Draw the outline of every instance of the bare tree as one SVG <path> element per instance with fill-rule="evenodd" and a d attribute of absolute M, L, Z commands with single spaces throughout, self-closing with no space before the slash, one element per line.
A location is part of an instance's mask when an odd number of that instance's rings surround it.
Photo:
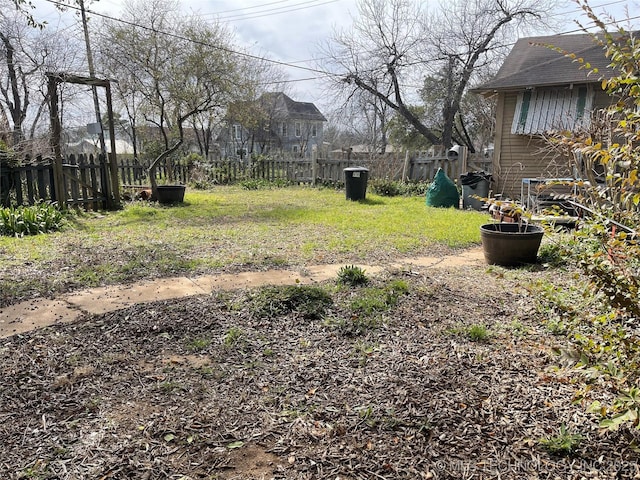
<path fill-rule="evenodd" d="M 161 148 L 149 167 L 149 179 L 155 196 L 157 189 L 155 173 L 159 163 L 179 150 L 185 139 L 185 126 L 192 117 L 227 105 L 235 89 L 241 82 L 238 72 L 236 57 L 229 42 L 231 34 L 219 24 L 209 24 L 195 17 L 186 17 L 180 13 L 178 3 L 168 0 L 141 0 L 128 2 L 125 6 L 126 23 L 109 22 L 104 25 L 101 55 L 113 60 L 105 65 L 121 65 L 112 72 L 118 78 L 127 75 L 132 82 L 131 89 L 143 102 L 138 110 L 147 125 L 153 126 L 160 136 Z"/>
<path fill-rule="evenodd" d="M 277 107 L 278 92 L 286 93 L 289 89 L 285 74 L 280 66 L 258 56 L 247 56 L 242 65 L 244 80 L 244 88 L 240 91 L 237 99 L 229 108 L 226 119 L 231 126 L 236 125 L 241 126 L 240 136 L 233 139 L 233 143 L 240 147 L 241 153 L 246 149 L 249 154 L 257 152 L 266 153 L 281 146 L 281 113 Z"/>
<path fill-rule="evenodd" d="M 409 0 L 360 0 L 358 17 L 349 31 L 337 32 L 323 48 L 323 67 L 334 73 L 333 89 L 338 91 L 345 98 L 351 98 L 359 92 L 364 92 L 380 101 L 399 114 L 432 144 L 442 144 L 447 147 L 451 146 L 455 128 L 456 117 L 460 114 L 462 99 L 468 87 L 472 84 L 475 74 L 490 64 L 495 52 L 505 47 L 508 40 L 513 39 L 519 29 L 544 23 L 556 2 L 552 0 L 453 0 L 442 5 L 438 11 L 428 12 L 420 3 Z M 410 106 L 421 101 L 417 94 L 417 84 L 428 75 L 441 76 L 439 97 L 441 122 L 418 117 Z M 460 138 L 472 148 L 470 138 Z M 438 129 L 433 126 L 438 123 L 442 126 Z"/>
<path fill-rule="evenodd" d="M 47 101 L 47 91 L 44 73 L 48 70 L 54 70 L 64 68 L 75 63 L 76 56 L 64 35 L 44 29 L 35 29 L 27 25 L 24 16 L 14 11 L 0 12 L 0 79 L 0 121 L 9 131 L 10 142 L 15 148 L 24 149 L 23 141 L 34 138 Z"/>

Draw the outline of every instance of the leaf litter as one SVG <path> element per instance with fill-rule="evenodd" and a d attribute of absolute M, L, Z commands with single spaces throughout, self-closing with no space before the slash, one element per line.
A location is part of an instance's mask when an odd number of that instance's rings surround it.
<path fill-rule="evenodd" d="M 629 432 L 600 433 L 594 420 L 580 404 L 572 404 L 575 386 L 554 374 L 553 339 L 541 323 L 526 292 L 515 279 L 474 267 L 459 267 L 420 275 L 395 272 L 409 284 L 409 293 L 360 329 L 340 328 L 362 320 L 362 313 L 348 308 L 358 290 L 325 285 L 334 300 L 320 319 L 294 310 L 266 317 L 251 310 L 255 289 L 146 304 L 0 340 L 0 479 L 340 479 L 583 479 L 638 478 L 636 435 Z M 581 434 L 582 441 L 570 457 L 553 455 L 540 446 L 540 440 L 556 433 L 562 424 Z M 481 323 L 491 333 L 487 341 L 475 342 L 464 334 L 465 328 Z M 239 341 L 224 342 L 235 331 Z M 508 327 L 517 319 L 519 332 Z M 386 278 L 373 281 L 383 287 Z"/>

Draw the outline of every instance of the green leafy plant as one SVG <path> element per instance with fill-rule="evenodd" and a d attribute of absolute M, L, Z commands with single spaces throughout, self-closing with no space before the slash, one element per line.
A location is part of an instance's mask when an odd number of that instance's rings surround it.
<path fill-rule="evenodd" d="M 0 234 L 10 236 L 21 237 L 27 235 L 36 235 L 60 230 L 64 224 L 64 214 L 59 210 L 55 204 L 42 202 L 31 206 L 8 207 L 0 208 Z"/>
<path fill-rule="evenodd" d="M 237 327 L 231 327 L 226 332 L 223 337 L 223 345 L 227 348 L 231 348 L 239 345 L 244 342 L 245 332 L 241 328 Z"/>
<path fill-rule="evenodd" d="M 607 405 L 599 405 L 590 410 L 601 415 L 603 428 L 612 429 L 638 425 L 637 389 L 640 382 L 640 339 L 636 334 L 637 320 L 640 316 L 640 243 L 637 238 L 640 227 L 640 135 L 640 113 L 636 107 L 640 102 L 637 74 L 640 59 L 640 47 L 629 32 L 619 25 L 612 26 L 600 20 L 586 2 L 580 2 L 582 9 L 601 32 L 591 38 L 604 51 L 616 75 L 601 82 L 601 86 L 612 98 L 611 107 L 593 114 L 590 123 L 585 128 L 562 132 L 552 136 L 550 145 L 567 158 L 576 158 L 575 152 L 579 152 L 581 170 L 586 181 L 574 182 L 581 195 L 580 202 L 589 215 L 567 245 L 571 260 L 580 270 L 587 285 L 580 293 L 584 303 L 588 302 L 591 308 L 564 312 L 560 318 L 567 328 L 567 336 L 580 359 L 576 374 L 585 375 L 587 382 L 597 375 L 601 381 L 590 385 L 591 389 L 605 388 L 617 398 Z M 597 74 L 589 63 L 589 59 L 556 49 L 589 73 Z"/>
<path fill-rule="evenodd" d="M 199 337 L 195 337 L 190 339 L 186 342 L 186 347 L 188 351 L 194 352 L 198 352 L 203 350 L 207 348 L 211 344 L 211 340 L 209 338 Z"/>
<path fill-rule="evenodd" d="M 370 181 L 371 190 L 375 193 L 381 196 L 393 197 L 396 196 L 424 196 L 429 186 L 429 182 L 403 182 L 395 180 L 381 179 Z"/>
<path fill-rule="evenodd" d="M 367 315 L 371 315 L 377 312 L 383 312 L 396 305 L 400 296 L 408 293 L 409 289 L 407 283 L 402 280 L 395 280 L 383 287 L 372 287 L 363 289 L 356 298 L 351 301 L 351 309 L 355 312 Z"/>
<path fill-rule="evenodd" d="M 640 428 L 640 388 L 633 387 L 628 390 L 620 392 L 614 403 L 610 411 L 598 401 L 593 402 L 587 410 L 592 413 L 598 413 L 602 418 L 599 427 L 610 430 L 616 430 L 622 425 L 631 423 L 635 428 Z"/>
<path fill-rule="evenodd" d="M 581 434 L 570 432 L 564 424 L 560 428 L 559 435 L 551 436 L 539 440 L 539 443 L 552 454 L 561 455 L 568 455 L 574 452 L 579 446 L 583 438 Z"/>
<path fill-rule="evenodd" d="M 489 337 L 489 332 L 486 326 L 481 324 L 473 324 L 468 327 L 466 331 L 467 336 L 470 340 L 474 341 L 479 342 L 487 341 Z"/>
<path fill-rule="evenodd" d="M 339 284 L 352 286 L 354 287 L 358 286 L 365 285 L 369 283 L 369 279 L 366 274 L 366 271 L 360 267 L 355 265 L 347 265 L 340 268 L 337 277 L 337 281 Z"/>
<path fill-rule="evenodd" d="M 354 355 L 358 357 L 359 363 L 360 366 L 364 366 L 367 362 L 370 357 L 375 353 L 380 351 L 380 346 L 377 344 L 371 344 L 359 341 L 356 341 L 353 348 L 354 350 Z"/>

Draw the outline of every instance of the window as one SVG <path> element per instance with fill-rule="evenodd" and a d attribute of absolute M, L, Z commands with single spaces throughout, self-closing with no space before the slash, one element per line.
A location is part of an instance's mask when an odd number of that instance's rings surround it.
<path fill-rule="evenodd" d="M 241 140 L 242 138 L 242 130 L 240 125 L 234 125 L 233 128 L 233 134 L 235 139 L 237 140 Z"/>
<path fill-rule="evenodd" d="M 292 148 L 292 152 L 294 153 L 298 153 L 299 149 L 300 148 L 296 145 L 295 144 Z"/>
<path fill-rule="evenodd" d="M 296 122 L 295 125 L 295 136 L 297 137 L 301 137 L 302 133 L 301 132 L 301 124 L 300 122 Z"/>
<path fill-rule="evenodd" d="M 565 90 L 561 89 L 544 89 L 528 90 L 518 94 L 517 102 L 511 130 L 512 134 L 540 134 L 559 129 L 572 129 L 578 126 L 588 126 L 589 120 L 588 114 L 592 107 L 594 94 L 592 90 L 586 86 L 581 86 Z"/>
<path fill-rule="evenodd" d="M 282 136 L 285 137 L 287 136 L 287 124 L 283 122 L 282 125 Z"/>
<path fill-rule="evenodd" d="M 317 137 L 317 125 L 315 124 L 313 124 L 311 130 L 311 136 L 313 137 Z"/>

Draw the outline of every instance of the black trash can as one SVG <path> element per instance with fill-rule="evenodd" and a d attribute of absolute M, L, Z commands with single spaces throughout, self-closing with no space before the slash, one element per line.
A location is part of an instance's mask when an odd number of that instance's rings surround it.
<path fill-rule="evenodd" d="M 344 169 L 346 195 L 346 199 L 356 201 L 365 199 L 369 170 L 364 167 L 350 167 Z"/>
<path fill-rule="evenodd" d="M 488 198 L 489 192 L 489 187 L 491 179 L 491 175 L 483 171 L 477 172 L 468 172 L 460 176 L 460 179 L 462 187 L 462 197 L 463 209 L 467 209 L 469 208 L 480 211 L 483 207 L 485 202 L 478 198 L 472 198 L 475 196 L 483 198 Z"/>

